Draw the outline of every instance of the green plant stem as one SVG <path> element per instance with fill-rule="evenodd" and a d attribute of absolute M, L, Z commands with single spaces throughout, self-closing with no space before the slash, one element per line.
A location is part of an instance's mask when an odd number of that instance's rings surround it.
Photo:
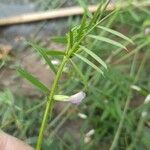
<path fill-rule="evenodd" d="M 140 142 L 142 132 L 143 130 L 144 125 L 145 117 L 143 117 L 142 114 L 138 124 L 137 130 L 135 135 L 134 140 L 129 146 L 128 148 L 127 146 L 127 150 L 133 150 L 138 142 L 139 140 Z"/>
<path fill-rule="evenodd" d="M 130 101 L 131 95 L 131 90 L 128 95 L 126 103 L 124 109 L 121 120 L 120 121 L 119 125 L 117 130 L 113 141 L 111 146 L 109 150 L 114 150 L 115 149 L 118 142 L 118 141 L 120 134 L 120 133 L 122 129 L 123 125 L 126 115 Z"/>
<path fill-rule="evenodd" d="M 58 70 L 55 78 L 51 88 L 51 91 L 48 97 L 47 102 L 47 103 L 44 115 L 40 129 L 37 143 L 36 150 L 41 150 L 42 141 L 43 141 L 44 132 L 46 128 L 48 120 L 48 116 L 50 115 L 51 117 L 53 106 L 53 101 L 54 103 L 53 97 L 55 93 L 59 79 L 60 79 L 63 69 L 68 60 L 68 59 L 65 55 L 63 59 L 63 60 Z"/>

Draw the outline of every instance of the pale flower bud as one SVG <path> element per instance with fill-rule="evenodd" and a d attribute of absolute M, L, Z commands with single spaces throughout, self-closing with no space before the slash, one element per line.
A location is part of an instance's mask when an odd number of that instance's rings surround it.
<path fill-rule="evenodd" d="M 82 113 L 78 113 L 78 116 L 82 119 L 86 119 L 87 117 L 88 116 Z"/>
<path fill-rule="evenodd" d="M 81 91 L 77 93 L 71 96 L 70 95 L 69 101 L 70 101 L 75 104 L 79 105 L 86 96 L 86 94 L 82 91 Z"/>
<path fill-rule="evenodd" d="M 87 95 L 82 91 L 79 92 L 71 96 L 61 95 L 54 95 L 53 99 L 54 97 L 54 100 L 58 101 L 69 102 L 70 100 L 71 103 L 79 105 L 85 97 Z"/>

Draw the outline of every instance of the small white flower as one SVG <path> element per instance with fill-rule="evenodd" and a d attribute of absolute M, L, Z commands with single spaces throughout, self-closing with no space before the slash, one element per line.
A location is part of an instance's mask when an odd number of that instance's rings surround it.
<path fill-rule="evenodd" d="M 92 129 L 86 133 L 86 136 L 89 137 L 93 135 L 94 135 L 95 131 L 96 130 Z"/>
<path fill-rule="evenodd" d="M 144 112 L 143 110 L 142 115 L 143 118 L 147 116 L 148 113 L 145 111 Z"/>
<path fill-rule="evenodd" d="M 81 91 L 77 93 L 71 96 L 70 95 L 69 102 L 70 100 L 73 104 L 77 104 L 77 105 L 81 103 L 82 101 L 86 96 L 85 92 Z"/>
<path fill-rule="evenodd" d="M 85 137 L 84 140 L 85 145 L 86 144 L 90 143 L 91 139 L 91 137 Z"/>
<path fill-rule="evenodd" d="M 138 91 L 141 91 L 141 88 L 140 87 L 135 85 L 131 85 L 131 89 Z"/>
<path fill-rule="evenodd" d="M 91 130 L 87 132 L 84 138 L 84 143 L 88 144 L 91 140 L 91 136 L 94 135 L 95 131 L 96 130 L 92 129 Z"/>
<path fill-rule="evenodd" d="M 82 113 L 78 113 L 78 116 L 82 119 L 86 119 L 87 117 L 88 116 Z"/>
<path fill-rule="evenodd" d="M 145 99 L 144 103 L 147 104 L 150 102 L 150 94 L 148 95 L 147 96 Z M 143 118 L 147 116 L 148 114 L 148 112 L 147 111 L 143 111 L 141 115 Z"/>
<path fill-rule="evenodd" d="M 145 27 L 144 33 L 145 31 L 145 35 L 149 35 L 150 33 L 150 28 L 148 26 L 146 29 Z"/>
<path fill-rule="evenodd" d="M 150 102 L 150 94 L 148 95 L 147 96 L 144 103 L 147 104 Z"/>

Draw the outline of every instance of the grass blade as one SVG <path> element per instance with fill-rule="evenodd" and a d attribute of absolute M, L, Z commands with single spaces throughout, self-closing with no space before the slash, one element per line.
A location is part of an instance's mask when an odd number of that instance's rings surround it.
<path fill-rule="evenodd" d="M 17 68 L 18 73 L 23 77 L 27 79 L 29 81 L 39 89 L 43 92 L 46 93 L 50 92 L 49 91 L 49 89 L 41 82 L 35 77 L 31 74 L 25 70 L 21 68 Z"/>
<path fill-rule="evenodd" d="M 135 43 L 131 40 L 131 39 L 119 32 L 108 28 L 107 27 L 99 26 L 97 27 L 99 28 L 106 31 L 119 37 L 126 40 L 127 41 L 133 44 Z"/>
<path fill-rule="evenodd" d="M 41 47 L 33 43 L 29 42 L 30 45 L 38 52 L 39 52 L 39 53 L 44 59 L 49 66 L 51 70 L 52 68 L 52 71 L 56 74 L 57 71 L 56 70 L 54 66 L 51 62 L 45 50 L 46 49 L 44 49 Z"/>
<path fill-rule="evenodd" d="M 83 46 L 80 46 L 81 50 L 82 49 L 92 57 L 98 62 L 105 68 L 107 69 L 107 65 L 106 64 L 103 60 L 90 50 Z"/>
<path fill-rule="evenodd" d="M 113 45 L 124 49 L 127 50 L 127 48 L 125 46 L 118 42 L 108 38 L 100 36 L 90 35 L 88 36 L 97 40 L 105 42 Z"/>
<path fill-rule="evenodd" d="M 89 65 L 101 74 L 103 75 L 104 74 L 103 71 L 94 64 L 91 62 L 86 58 L 85 58 L 78 54 L 75 54 L 76 56 Z"/>

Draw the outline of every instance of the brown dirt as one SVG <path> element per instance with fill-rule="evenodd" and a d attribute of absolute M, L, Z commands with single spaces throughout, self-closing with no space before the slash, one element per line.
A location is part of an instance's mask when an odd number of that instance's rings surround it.
<path fill-rule="evenodd" d="M 32 54 L 26 53 L 22 53 L 24 54 L 19 54 L 15 59 L 10 61 L 11 62 L 7 62 L 6 61 L 7 65 L 0 69 L 0 86 L 3 90 L 3 88 L 8 88 L 15 93 L 21 92 L 21 94 L 28 96 L 40 96 L 41 94 L 34 86 L 25 79 L 21 78 L 23 77 L 18 76 L 16 70 L 13 66 L 16 62 L 16 60 L 20 60 L 18 59 L 22 58 L 20 62 L 23 67 L 24 68 L 37 77 L 41 81 L 46 85 L 49 87 L 54 78 L 54 75 L 50 69 L 47 69 L 46 65 L 42 63 L 41 64 L 41 59 L 37 54 L 33 53 Z"/>

